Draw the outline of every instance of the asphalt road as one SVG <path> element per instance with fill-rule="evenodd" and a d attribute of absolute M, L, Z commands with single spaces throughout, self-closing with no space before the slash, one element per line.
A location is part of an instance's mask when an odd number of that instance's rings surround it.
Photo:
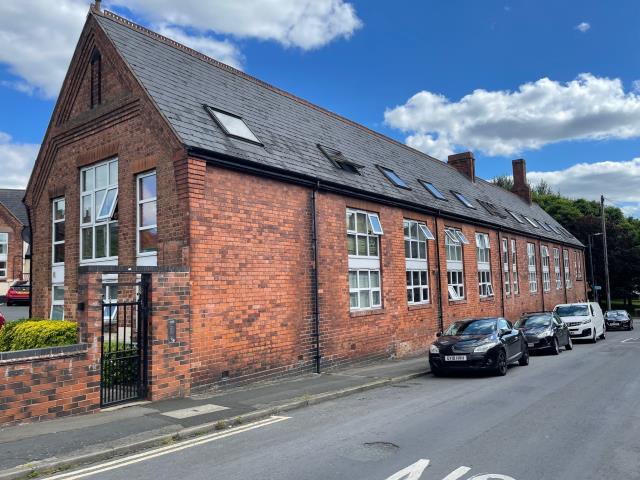
<path fill-rule="evenodd" d="M 7 306 L 4 304 L 0 304 L 0 312 L 2 313 L 6 320 L 15 320 L 24 318 L 28 318 L 29 311 L 29 307 L 20 305 L 12 306 Z"/>
<path fill-rule="evenodd" d="M 226 430 L 181 444 L 96 466 L 92 472 L 66 472 L 56 478 L 129 479 L 231 480 L 238 479 L 316 480 L 337 479 L 368 480 L 490 480 L 597 480 L 640 480 L 640 329 L 632 332 L 609 332 L 606 340 L 595 344 L 576 344 L 573 351 L 564 351 L 558 356 L 534 355 L 528 367 L 513 366 L 506 377 L 472 376 L 449 378 L 435 378 L 431 376 L 294 411 L 285 418 L 273 418 L 262 423 L 242 425 L 239 430 Z"/>

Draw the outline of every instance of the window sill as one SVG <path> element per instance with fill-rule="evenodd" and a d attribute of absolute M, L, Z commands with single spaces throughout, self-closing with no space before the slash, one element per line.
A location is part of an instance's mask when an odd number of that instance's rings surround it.
<path fill-rule="evenodd" d="M 427 309 L 431 309 L 432 307 L 432 303 L 430 302 L 425 302 L 427 303 L 413 304 L 408 304 L 407 306 L 407 310 L 410 311 L 420 310 Z"/>
<path fill-rule="evenodd" d="M 486 297 L 479 297 L 480 302 L 495 302 L 495 296 L 488 296 Z"/>
<path fill-rule="evenodd" d="M 449 305 L 458 305 L 467 304 L 468 302 L 468 300 L 467 299 L 453 300 L 449 299 L 448 301 Z"/>
<path fill-rule="evenodd" d="M 350 311 L 349 314 L 351 318 L 366 317 L 366 316 L 379 315 L 384 313 L 384 309 L 382 308 L 374 308 L 374 309 Z"/>

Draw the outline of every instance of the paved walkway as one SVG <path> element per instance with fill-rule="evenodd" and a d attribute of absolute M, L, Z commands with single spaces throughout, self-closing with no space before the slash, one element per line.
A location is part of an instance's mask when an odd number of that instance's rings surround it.
<path fill-rule="evenodd" d="M 244 422 L 272 414 L 274 410 L 283 411 L 343 396 L 396 381 L 406 380 L 425 374 L 428 370 L 426 354 L 417 358 L 398 360 L 386 360 L 362 366 L 343 369 L 317 375 L 311 374 L 290 379 L 258 384 L 248 387 L 209 392 L 188 398 L 140 404 L 89 415 L 73 417 L 0 429 L 0 480 L 23 477 L 29 470 L 90 462 L 152 446 L 159 443 L 198 434 L 240 421 Z"/>

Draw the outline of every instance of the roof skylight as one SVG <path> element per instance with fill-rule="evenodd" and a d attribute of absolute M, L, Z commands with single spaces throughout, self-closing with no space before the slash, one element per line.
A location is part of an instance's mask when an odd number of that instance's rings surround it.
<path fill-rule="evenodd" d="M 318 149 L 338 168 L 339 168 L 350 173 L 360 174 L 359 170 L 365 167 L 363 166 L 352 162 L 345 157 L 342 152 L 336 149 L 319 144 L 317 144 Z"/>
<path fill-rule="evenodd" d="M 535 228 L 539 228 L 539 226 L 536 221 L 524 215 L 523 214 L 524 219 Z"/>
<path fill-rule="evenodd" d="M 469 208 L 471 208 L 475 209 L 476 207 L 462 194 L 458 192 L 454 191 L 452 191 L 452 192 L 457 199 L 463 204 Z"/>
<path fill-rule="evenodd" d="M 419 180 L 419 181 L 423 187 L 427 190 L 436 198 L 442 200 L 447 200 L 444 196 L 432 183 L 421 180 Z"/>
<path fill-rule="evenodd" d="M 552 230 L 549 225 L 543 222 L 539 222 L 543 229 L 549 232 L 553 231 Z"/>
<path fill-rule="evenodd" d="M 506 216 L 492 203 L 478 199 L 477 201 L 492 215 L 497 216 L 501 218 L 506 218 Z"/>
<path fill-rule="evenodd" d="M 230 113 L 215 109 L 209 106 L 205 106 L 205 108 L 226 134 L 231 137 L 237 138 L 255 143 L 262 144 L 249 128 L 243 119 L 239 116 Z"/>
<path fill-rule="evenodd" d="M 382 166 L 378 166 L 381 172 L 386 176 L 388 180 L 392 182 L 395 186 L 406 189 L 410 189 L 404 180 L 397 174 L 391 169 Z"/>
<path fill-rule="evenodd" d="M 524 222 L 520 216 L 520 215 L 512 211 L 508 210 L 506 211 L 518 222 L 522 224 L 524 224 Z"/>

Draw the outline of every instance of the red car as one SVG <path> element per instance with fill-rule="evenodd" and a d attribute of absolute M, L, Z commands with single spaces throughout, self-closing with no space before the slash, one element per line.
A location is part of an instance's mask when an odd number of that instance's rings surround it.
<path fill-rule="evenodd" d="M 6 305 L 9 306 L 13 305 L 17 303 L 28 303 L 30 299 L 30 284 L 26 281 L 17 281 L 12 284 L 7 292 L 6 297 Z"/>

